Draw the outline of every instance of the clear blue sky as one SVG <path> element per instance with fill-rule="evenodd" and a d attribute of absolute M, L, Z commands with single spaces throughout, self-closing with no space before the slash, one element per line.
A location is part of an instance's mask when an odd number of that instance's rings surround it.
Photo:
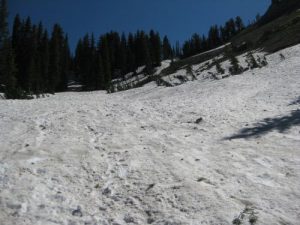
<path fill-rule="evenodd" d="M 88 32 L 93 32 L 96 36 L 112 30 L 120 32 L 134 32 L 138 29 L 143 29 L 147 31 L 151 29 L 158 30 L 162 35 L 167 35 L 173 43 L 177 40 L 181 42 L 187 39 L 194 33 L 206 34 L 210 26 L 214 24 L 222 25 L 229 18 L 240 15 L 246 23 L 250 20 L 254 19 L 257 13 L 263 14 L 269 6 L 271 0 L 8 0 L 10 15 L 9 20 L 11 24 L 15 15 L 19 13 L 23 19 L 29 15 L 35 23 L 42 21 L 47 28 L 51 28 L 56 22 L 62 25 L 64 31 L 68 33 L 70 38 L 70 44 L 73 50 L 79 38 Z"/>

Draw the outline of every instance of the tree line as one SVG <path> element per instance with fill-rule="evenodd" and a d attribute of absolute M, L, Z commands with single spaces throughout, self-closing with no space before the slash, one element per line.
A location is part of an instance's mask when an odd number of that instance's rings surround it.
<path fill-rule="evenodd" d="M 189 40 L 185 41 L 182 47 L 181 58 L 186 58 L 191 56 L 197 54 L 213 49 L 222 45 L 228 42 L 233 37 L 246 28 L 243 21 L 241 17 L 237 16 L 234 20 L 233 18 L 230 19 L 222 26 L 215 25 L 211 26 L 206 37 L 205 35 L 200 36 L 200 35 L 196 33 L 192 35 L 192 36 Z"/>
<path fill-rule="evenodd" d="M 34 95 L 39 96 L 44 93 L 53 93 L 67 90 L 68 79 L 72 66 L 72 59 L 68 42 L 68 37 L 63 31 L 60 25 L 55 24 L 50 35 L 40 22 L 38 25 L 32 24 L 30 17 L 22 21 L 18 14 L 14 20 L 12 33 L 10 36 L 8 29 L 8 21 L 7 0 L 1 0 L 0 9 L 0 78 L 1 90 L 5 92 L 6 98 L 28 98 Z"/>
<path fill-rule="evenodd" d="M 42 23 L 36 25 L 32 24 L 30 17 L 25 20 L 20 19 L 19 15 L 16 15 L 14 22 L 11 40 L 12 46 L 15 56 L 15 62 L 17 66 L 16 78 L 17 82 L 16 85 L 22 92 L 39 95 L 43 93 L 53 93 L 67 90 L 68 77 L 71 70 L 71 65 L 72 59 L 68 42 L 68 36 L 63 31 L 60 25 L 55 24 L 50 36 L 45 28 L 44 30 Z"/>
<path fill-rule="evenodd" d="M 102 35 L 96 40 L 93 34 L 87 34 L 79 40 L 75 51 L 74 62 L 74 69 L 77 79 L 81 81 L 85 90 L 96 90 L 109 89 L 111 84 L 111 79 L 124 78 L 127 73 L 136 71 L 137 67 L 145 66 L 144 73 L 151 74 L 154 68 L 161 65 L 161 60 L 170 59 L 174 57 L 173 50 L 167 36 L 165 36 L 162 41 L 159 33 L 152 30 L 148 34 L 142 30 L 137 32 L 134 34 L 130 33 L 126 36 L 124 33 L 120 34 L 116 32 L 112 32 Z"/>
<path fill-rule="evenodd" d="M 59 24 L 55 24 L 50 33 L 44 28 L 42 23 L 33 24 L 30 18 L 22 19 L 17 14 L 14 20 L 11 35 L 8 30 L 8 19 L 7 0 L 1 0 L 0 13 L 0 92 L 4 92 L 7 98 L 27 98 L 34 95 L 39 96 L 45 93 L 62 92 L 68 90 L 68 83 L 71 79 L 80 82 L 84 91 L 101 90 L 110 90 L 112 79 L 124 79 L 126 74 L 132 72 L 133 76 L 138 67 L 144 66 L 144 72 L 151 75 L 154 68 L 161 65 L 162 60 L 178 58 L 185 58 L 217 47 L 227 42 L 235 35 L 246 28 L 240 16 L 227 21 L 224 26 L 219 27 L 215 25 L 210 28 L 207 36 L 195 34 L 181 46 L 177 41 L 174 47 L 165 35 L 162 39 L 159 33 L 153 30 L 148 33 L 142 30 L 127 35 L 112 31 L 96 38 L 93 34 L 87 34 L 78 41 L 74 55 L 72 55 L 69 46 L 68 36 Z"/>

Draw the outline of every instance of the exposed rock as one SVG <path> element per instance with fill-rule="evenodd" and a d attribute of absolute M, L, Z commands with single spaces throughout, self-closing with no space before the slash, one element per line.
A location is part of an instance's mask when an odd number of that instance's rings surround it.
<path fill-rule="evenodd" d="M 203 120 L 203 118 L 202 117 L 198 118 L 195 122 L 196 124 L 200 124 Z"/>
<path fill-rule="evenodd" d="M 72 215 L 74 216 L 81 217 L 83 216 L 83 214 L 81 210 L 81 207 L 79 206 L 78 205 L 77 209 L 72 211 Z"/>

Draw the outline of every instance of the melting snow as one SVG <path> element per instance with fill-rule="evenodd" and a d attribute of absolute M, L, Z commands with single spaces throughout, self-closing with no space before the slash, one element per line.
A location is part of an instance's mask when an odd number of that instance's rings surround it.
<path fill-rule="evenodd" d="M 300 110 L 299 106 L 300 86 L 300 45 L 281 51 L 287 59 L 281 60 L 278 52 L 268 56 L 269 66 L 245 72 L 244 74 L 221 80 L 198 80 L 175 87 L 167 88 L 149 85 L 145 87 L 108 95 L 103 92 L 79 93 L 61 93 L 48 98 L 25 101 L 0 101 L 0 224 L 42 224 L 125 224 L 129 223 L 142 224 L 232 224 L 234 219 L 243 220 L 243 224 L 249 224 L 249 220 L 257 217 L 257 224 L 300 224 L 300 210 Z"/>

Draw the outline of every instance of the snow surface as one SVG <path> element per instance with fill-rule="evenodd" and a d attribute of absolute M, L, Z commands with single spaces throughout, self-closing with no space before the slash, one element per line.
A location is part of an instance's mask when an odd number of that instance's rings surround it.
<path fill-rule="evenodd" d="M 143 81 L 147 80 L 148 77 L 149 79 L 149 75 L 144 73 L 143 71 L 145 70 L 145 66 L 142 66 L 137 68 L 136 73 L 138 75 L 134 75 L 133 71 L 129 73 L 124 76 L 125 78 L 125 80 L 121 79 L 116 79 L 112 81 L 116 89 L 118 86 L 122 86 L 125 87 L 129 85 L 130 86 L 134 86 Z M 165 60 L 161 62 L 161 66 L 156 67 L 155 66 L 153 75 L 159 75 L 162 71 L 164 69 L 170 66 L 171 62 L 171 60 Z M 146 86 L 148 84 L 147 82 Z"/>
<path fill-rule="evenodd" d="M 192 74 L 189 74 L 187 67 L 187 65 L 173 73 L 162 77 L 162 79 L 172 86 L 180 85 L 188 81 L 193 81 L 196 79 L 200 80 L 211 79 L 219 79 L 226 78 L 232 75 L 229 70 L 231 66 L 229 60 L 225 60 L 225 61 L 220 63 L 220 65 L 224 70 L 224 74 L 219 74 L 216 69 L 216 66 L 212 66 L 215 60 L 223 60 L 224 56 L 223 54 L 219 54 L 218 56 L 198 64 L 191 66 L 191 70 Z M 248 68 L 247 57 L 247 52 L 238 56 L 237 57 L 240 66 L 244 68 Z M 257 62 L 267 55 L 266 53 L 256 50 L 258 51 L 252 52 L 254 57 L 257 61 Z M 201 54 L 206 54 L 227 46 L 222 46 L 213 50 L 208 51 Z M 271 62 L 274 62 L 272 56 L 270 58 Z M 276 60 L 277 62 L 280 57 L 279 54 Z"/>
<path fill-rule="evenodd" d="M 249 217 L 257 216 L 257 224 L 300 224 L 300 70 L 300 45 L 281 51 L 287 59 L 281 60 L 278 53 L 267 56 L 269 65 L 265 68 L 248 71 L 243 74 L 220 80 L 198 80 L 175 87 L 157 87 L 150 85 L 140 88 L 108 95 L 103 92 L 79 93 L 61 93 L 48 98 L 25 101 L 0 100 L 0 225 L 29 225 L 33 224 L 42 225 L 62 224 L 67 225 L 92 224 L 160 224 L 164 225 L 207 224 L 229 224 L 244 211 L 243 224 L 249 224 Z"/>

